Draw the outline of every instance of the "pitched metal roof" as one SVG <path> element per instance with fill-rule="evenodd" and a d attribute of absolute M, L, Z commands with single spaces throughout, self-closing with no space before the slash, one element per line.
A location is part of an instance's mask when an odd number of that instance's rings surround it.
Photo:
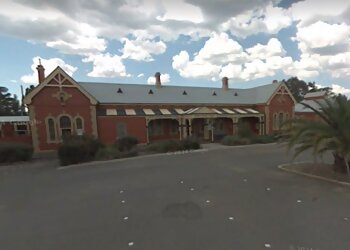
<path fill-rule="evenodd" d="M 294 108 L 295 112 L 306 113 L 313 113 L 314 111 L 309 108 L 307 108 L 303 105 L 301 103 L 297 103 Z M 321 109 L 320 105 L 318 103 L 322 103 L 321 104 L 325 102 L 324 100 L 319 100 L 316 102 L 315 100 L 304 100 L 301 102 L 307 104 L 316 109 L 319 110 Z"/>
<path fill-rule="evenodd" d="M 248 89 L 230 89 L 226 91 L 220 88 L 200 87 L 176 86 L 168 85 L 157 88 L 153 85 L 139 84 L 125 84 L 99 83 L 79 82 L 78 84 L 82 87 L 101 103 L 110 104 L 126 103 L 127 104 L 161 104 L 165 103 L 170 104 L 255 104 L 266 103 L 280 85 L 279 83 L 274 83 Z M 216 95 L 212 95 L 215 91 Z M 121 91 L 117 92 L 119 88 Z M 187 93 L 185 96 L 183 92 Z"/>
<path fill-rule="evenodd" d="M 326 96 L 327 92 L 328 91 L 317 91 L 315 92 L 311 92 L 307 93 L 304 97 L 304 99 L 318 97 L 324 98 L 322 97 Z"/>

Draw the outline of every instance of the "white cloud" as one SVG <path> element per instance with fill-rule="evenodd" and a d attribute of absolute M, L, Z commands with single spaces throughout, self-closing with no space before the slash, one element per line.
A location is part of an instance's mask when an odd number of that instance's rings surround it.
<path fill-rule="evenodd" d="M 214 33 L 206 42 L 201 50 L 193 57 L 192 61 L 187 51 L 181 51 L 179 54 L 174 56 L 172 65 L 174 69 L 178 71 L 182 77 L 189 78 L 200 78 L 215 79 L 226 76 L 227 77 L 245 81 L 275 75 L 277 70 L 285 70 L 293 65 L 293 61 L 291 57 L 284 57 L 286 52 L 278 39 L 274 38 L 270 39 L 266 45 L 259 44 L 248 49 L 244 50 L 240 44 L 232 39 L 225 33 L 218 34 Z"/>
<path fill-rule="evenodd" d="M 144 76 L 144 73 L 141 73 L 136 76 L 139 78 Z"/>
<path fill-rule="evenodd" d="M 53 71 L 57 66 L 60 66 L 68 75 L 73 76 L 74 72 L 78 69 L 75 67 L 64 62 L 62 59 L 58 58 L 53 58 L 47 59 L 41 58 L 41 62 L 45 69 L 45 71 L 46 75 L 47 75 Z M 34 84 L 34 85 L 38 84 L 38 74 L 36 68 L 39 62 L 40 57 L 38 56 L 33 58 L 33 64 L 31 65 L 32 73 L 32 74 L 25 75 L 21 77 L 21 81 L 24 83 L 29 84 Z"/>
<path fill-rule="evenodd" d="M 170 75 L 166 73 L 165 74 L 161 74 L 160 78 L 161 80 L 161 82 L 162 84 L 170 82 Z M 153 85 L 155 84 L 155 77 L 153 76 L 154 77 L 150 77 L 147 79 L 147 83 Z"/>
<path fill-rule="evenodd" d="M 338 0 L 327 1 L 325 0 L 308 0 L 306 1 L 300 1 L 292 5 L 291 10 L 292 15 L 294 20 L 298 22 L 299 27 L 307 26 L 318 21 L 319 20 L 335 22 L 343 22 L 349 18 L 346 14 L 350 6 L 350 1 Z"/>
<path fill-rule="evenodd" d="M 220 66 L 215 65 L 210 63 L 209 61 L 195 60 L 191 61 L 189 60 L 189 56 L 187 51 L 181 51 L 179 54 L 174 56 L 172 65 L 174 69 L 178 71 L 182 77 L 187 78 L 211 78 L 212 76 L 216 76 L 220 71 Z"/>
<path fill-rule="evenodd" d="M 112 55 L 108 53 L 104 54 L 92 55 L 88 57 L 83 59 L 83 62 L 92 62 L 93 64 L 93 70 L 87 74 L 89 75 L 87 76 L 94 77 L 105 77 L 109 78 L 116 77 L 130 77 L 131 75 L 126 73 L 126 70 L 124 65 L 120 56 L 116 55 Z"/>
<path fill-rule="evenodd" d="M 346 95 L 349 99 L 350 97 L 350 89 L 348 89 L 342 86 L 336 84 L 332 84 L 332 91 L 337 94 L 339 94 Z"/>
<path fill-rule="evenodd" d="M 227 77 L 231 79 L 239 79 L 241 75 L 242 70 L 242 66 L 240 65 L 230 63 L 222 67 L 219 75 L 222 79 L 222 77 Z"/>
<path fill-rule="evenodd" d="M 188 3 L 182 0 L 178 1 L 165 1 L 161 4 L 164 4 L 165 12 L 163 16 L 158 16 L 157 19 L 162 21 L 171 20 L 183 21 L 187 21 L 195 23 L 200 23 L 204 21 L 204 18 L 201 9 L 198 7 Z"/>
<path fill-rule="evenodd" d="M 123 38 L 121 42 L 124 42 L 124 46 L 121 52 L 123 53 L 122 58 L 126 58 L 131 59 L 138 61 L 154 61 L 152 54 L 155 55 L 161 54 L 165 52 L 167 47 L 163 41 L 155 41 L 153 36 L 151 36 L 142 31 L 134 32 L 135 39 L 131 40 L 127 38 Z"/>
<path fill-rule="evenodd" d="M 212 33 L 211 37 L 206 41 L 202 49 L 195 55 L 193 60 L 191 62 L 189 55 L 187 51 L 182 51 L 177 55 L 174 56 L 172 65 L 174 69 L 178 71 L 182 77 L 189 78 L 214 78 L 218 77 L 221 70 L 221 65 L 236 62 L 240 62 L 246 57 L 246 53 L 244 53 L 242 47 L 235 41 L 229 38 L 229 36 L 225 33 Z"/>
<path fill-rule="evenodd" d="M 344 44 L 347 45 L 349 41 L 350 30 L 350 26 L 344 23 L 338 24 L 331 24 L 321 21 L 317 21 L 317 22 L 305 27 L 299 27 L 296 35 L 296 39 L 299 43 L 299 47 L 302 52 L 308 52 L 313 49 L 330 48 Z M 320 54 L 323 54 L 321 50 L 316 51 Z M 346 50 L 348 49 L 348 46 L 345 46 Z M 328 53 L 325 50 L 324 53 Z"/>
<path fill-rule="evenodd" d="M 247 51 L 252 59 L 265 59 L 269 57 L 276 56 L 282 56 L 286 53 L 282 45 L 278 39 L 276 38 L 272 38 L 268 41 L 267 45 L 263 45 L 259 43 L 251 48 L 247 49 Z"/>
<path fill-rule="evenodd" d="M 274 6 L 271 2 L 264 8 L 258 8 L 250 9 L 235 16 L 234 16 L 227 21 L 221 24 L 221 29 L 224 31 L 230 31 L 235 35 L 244 38 L 251 35 L 259 33 L 277 34 L 280 30 L 289 26 L 292 24 L 291 14 L 288 10 Z"/>

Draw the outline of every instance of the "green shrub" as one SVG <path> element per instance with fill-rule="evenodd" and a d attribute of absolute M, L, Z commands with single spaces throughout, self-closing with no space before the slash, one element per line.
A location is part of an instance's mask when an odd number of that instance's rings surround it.
<path fill-rule="evenodd" d="M 27 161 L 31 159 L 33 155 L 33 148 L 31 145 L 21 144 L 0 144 L 0 162 L 8 162 L 23 161 Z"/>
<path fill-rule="evenodd" d="M 107 146 L 99 149 L 95 157 L 96 160 L 109 160 L 122 158 L 133 157 L 138 155 L 138 149 L 135 147 L 127 151 L 121 152 L 118 149 L 118 148 L 113 145 L 114 146 Z"/>
<path fill-rule="evenodd" d="M 68 136 L 64 138 L 63 143 L 59 146 L 58 150 L 58 154 L 60 161 L 60 165 L 67 165 L 90 161 L 94 159 L 98 150 L 103 146 L 98 140 L 90 137 L 84 136 L 78 136 L 74 135 L 72 136 Z"/>
<path fill-rule="evenodd" d="M 180 141 L 178 140 L 169 140 L 157 142 L 150 144 L 146 146 L 146 151 L 151 152 L 163 153 L 170 152 L 185 150 L 197 149 L 202 148 L 198 139 L 194 137 L 189 137 Z"/>
<path fill-rule="evenodd" d="M 138 155 L 138 149 L 135 147 L 131 149 L 131 150 L 123 152 L 121 152 L 120 157 L 121 158 L 123 158 L 134 157 Z"/>
<path fill-rule="evenodd" d="M 253 142 L 256 143 L 261 143 L 263 144 L 275 142 L 278 139 L 273 135 L 262 135 L 254 137 Z"/>
<path fill-rule="evenodd" d="M 194 137 L 190 137 L 183 139 L 181 142 L 182 150 L 199 149 L 201 148 L 200 142 L 199 142 L 198 138 Z"/>
<path fill-rule="evenodd" d="M 134 148 L 138 143 L 138 139 L 132 136 L 124 136 L 126 137 L 122 137 L 117 140 L 114 146 L 121 152 L 127 152 Z"/>
<path fill-rule="evenodd" d="M 100 147 L 96 154 L 95 159 L 98 160 L 108 160 L 121 158 L 122 154 L 116 147 L 110 146 Z"/>
<path fill-rule="evenodd" d="M 254 131 L 251 128 L 249 123 L 243 121 L 238 123 L 238 131 L 237 133 L 238 137 L 243 138 L 247 138 L 252 139 L 255 135 Z"/>
<path fill-rule="evenodd" d="M 176 140 L 166 140 L 168 141 L 163 141 L 157 142 L 147 145 L 146 150 L 146 151 L 153 152 L 163 153 L 168 152 L 178 151 L 182 149 L 182 145 L 181 145 L 180 141 Z"/>
<path fill-rule="evenodd" d="M 247 138 L 243 138 L 238 136 L 226 136 L 222 139 L 221 144 L 229 146 L 240 145 L 246 145 L 251 143 L 251 139 Z"/>

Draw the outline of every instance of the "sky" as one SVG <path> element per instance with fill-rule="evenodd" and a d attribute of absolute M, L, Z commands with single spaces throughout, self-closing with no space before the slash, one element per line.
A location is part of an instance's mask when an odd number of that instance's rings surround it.
<path fill-rule="evenodd" d="M 296 76 L 308 82 L 316 82 L 319 86 L 332 87 L 334 92 L 350 95 L 350 0 L 215 0 L 86 0 L 82 1 L 62 0 L 0 0 L 0 85 L 8 88 L 11 93 L 20 95 L 20 86 L 38 85 L 36 67 L 40 59 L 47 75 L 58 65 L 77 81 L 143 84 L 154 84 L 154 74 L 160 71 L 162 84 L 168 85 L 221 87 L 221 77 L 229 77 L 230 88 L 249 88 Z"/>

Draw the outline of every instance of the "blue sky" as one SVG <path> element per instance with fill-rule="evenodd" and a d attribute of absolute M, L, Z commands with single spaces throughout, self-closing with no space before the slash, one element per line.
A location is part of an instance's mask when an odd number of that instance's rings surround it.
<path fill-rule="evenodd" d="M 82 2 L 65 0 L 2 0 L 0 6 L 0 86 L 6 86 L 11 93 L 19 94 L 21 84 L 25 87 L 38 84 L 35 68 L 40 57 L 48 75 L 58 64 L 78 81 L 152 84 L 154 73 L 158 71 L 162 73 L 162 84 L 221 87 L 221 77 L 226 76 L 230 78 L 230 87 L 245 88 L 271 83 L 274 79 L 280 80 L 295 76 L 306 81 L 313 81 L 322 86 L 331 86 L 335 92 L 350 95 L 350 50 L 349 46 L 350 30 L 350 2 L 343 0 L 307 0 L 303 1 L 283 0 L 223 0 L 217 1 L 203 0 L 99 0 Z"/>

